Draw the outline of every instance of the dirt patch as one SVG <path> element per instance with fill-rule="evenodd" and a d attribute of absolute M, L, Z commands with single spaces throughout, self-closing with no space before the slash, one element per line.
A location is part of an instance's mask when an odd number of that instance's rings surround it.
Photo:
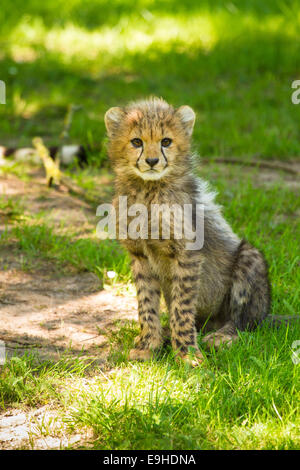
<path fill-rule="evenodd" d="M 24 411 L 13 409 L 0 414 L 0 450 L 23 449 L 37 450 L 60 449 L 65 449 L 71 446 L 73 448 L 82 444 L 87 445 L 91 433 L 83 431 L 80 433 L 71 433 L 60 416 L 58 410 L 53 410 L 48 406 L 44 406 L 39 408 L 28 411 Z"/>
<path fill-rule="evenodd" d="M 66 349 L 73 353 L 84 353 L 98 358 L 104 361 L 107 341 L 105 332 L 112 329 L 117 320 L 137 319 L 137 305 L 133 295 L 121 295 L 118 288 L 101 289 L 98 276 L 86 272 L 58 277 L 49 264 L 44 262 L 28 274 L 20 268 L 22 260 L 17 259 L 12 247 L 6 246 L 5 261 L 5 268 L 0 269 L 0 338 L 6 343 L 6 350 L 9 355 L 31 348 L 37 350 L 41 357 L 56 359 Z M 23 181 L 11 173 L 0 177 L 0 194 L 8 197 L 22 207 L 22 215 L 44 212 L 47 219 L 61 231 L 63 224 L 74 232 L 74 237 L 83 238 L 92 234 L 96 226 L 97 220 L 95 210 L 86 202 L 70 194 L 65 190 L 50 190 L 46 187 L 43 171 L 36 169 L 31 174 L 35 177 L 30 181 Z M 2 217 L 2 226 L 0 221 L 0 231 L 11 228 Z M 105 176 L 102 183 L 108 185 L 109 181 Z"/>
<path fill-rule="evenodd" d="M 213 169 L 205 162 L 201 162 L 199 169 L 199 176 L 204 172 L 209 172 L 207 178 L 213 182 L 214 179 L 217 179 L 220 172 L 228 177 L 228 181 L 240 181 L 241 177 L 245 178 L 250 177 L 255 187 L 270 186 L 279 183 L 287 187 L 293 191 L 298 191 L 300 188 L 300 162 L 298 158 L 297 160 L 291 160 L 288 162 L 284 162 L 284 167 L 292 172 L 281 170 L 279 169 L 283 162 L 272 160 L 272 163 L 275 167 L 275 168 L 265 168 L 257 166 L 226 163 L 227 164 L 214 163 Z M 275 165 L 278 163 L 279 167 L 277 170 Z M 227 162 L 231 162 L 229 158 Z"/>
<path fill-rule="evenodd" d="M 286 164 L 286 167 L 296 172 L 293 174 L 283 171 L 279 171 L 268 169 L 261 169 L 255 171 L 258 177 L 256 184 L 259 186 L 268 186 L 278 182 L 281 182 L 290 189 L 294 191 L 299 191 L 300 187 L 300 164 L 299 160 L 290 162 Z"/>
<path fill-rule="evenodd" d="M 99 279 L 91 273 L 85 273 L 64 277 L 59 280 L 42 276 L 38 279 L 33 275 L 20 272 L 5 272 L 0 272 L 0 335 L 6 346 L 7 353 L 11 355 L 19 351 L 34 348 L 42 358 L 48 358 L 57 359 L 61 353 L 67 349 L 71 353 L 97 357 L 99 361 L 105 361 L 107 341 L 105 333 L 113 329 L 117 320 L 137 319 L 137 310 L 135 297 L 128 294 L 126 298 L 118 292 L 118 288 L 111 288 L 107 290 L 99 290 Z"/>

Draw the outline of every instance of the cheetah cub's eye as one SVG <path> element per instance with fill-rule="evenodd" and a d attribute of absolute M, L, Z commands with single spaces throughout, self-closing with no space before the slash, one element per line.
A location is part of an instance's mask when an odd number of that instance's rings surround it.
<path fill-rule="evenodd" d="M 163 140 L 162 138 L 161 144 L 163 147 L 167 147 L 170 146 L 171 142 L 172 144 L 172 139 L 168 138 L 164 138 Z"/>
<path fill-rule="evenodd" d="M 143 141 L 139 138 L 135 138 L 131 140 L 132 145 L 136 148 L 142 147 L 143 145 Z"/>

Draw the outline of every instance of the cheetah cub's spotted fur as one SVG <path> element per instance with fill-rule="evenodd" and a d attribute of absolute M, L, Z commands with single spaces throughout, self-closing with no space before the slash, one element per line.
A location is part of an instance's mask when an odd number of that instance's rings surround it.
<path fill-rule="evenodd" d="M 162 99 L 153 98 L 130 104 L 126 108 L 115 107 L 108 110 L 105 116 L 105 122 L 109 139 L 108 151 L 116 176 L 114 205 L 119 216 L 119 196 L 127 196 L 128 206 L 137 203 L 146 205 L 149 215 L 152 204 L 183 204 L 191 204 L 196 211 L 196 204 L 204 204 L 204 243 L 202 249 L 186 250 L 186 239 L 176 239 L 171 234 L 170 239 L 152 239 L 128 239 L 120 240 L 129 251 L 132 258 L 132 269 L 137 292 L 139 320 L 141 329 L 129 358 L 143 360 L 150 358 L 153 351 L 161 347 L 163 340 L 162 329 L 159 316 L 160 296 L 162 291 L 169 311 L 171 342 L 179 357 L 194 364 L 201 362 L 202 356 L 196 341 L 197 328 L 205 332 L 215 331 L 204 338 L 207 344 L 217 346 L 222 342 L 230 342 L 237 338 L 237 330 L 252 329 L 265 318 L 269 310 L 270 294 L 266 264 L 260 252 L 245 241 L 238 238 L 224 219 L 219 206 L 214 202 L 215 194 L 208 190 L 207 183 L 192 174 L 190 142 L 196 115 L 190 107 L 184 106 L 175 109 Z"/>

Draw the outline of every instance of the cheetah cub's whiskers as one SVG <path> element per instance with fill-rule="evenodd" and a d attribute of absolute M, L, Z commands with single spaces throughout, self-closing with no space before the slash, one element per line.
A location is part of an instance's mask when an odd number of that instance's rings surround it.
<path fill-rule="evenodd" d="M 252 329 L 266 317 L 270 303 L 270 292 L 266 265 L 261 253 L 245 241 L 238 238 L 224 219 L 219 206 L 214 202 L 215 194 L 209 191 L 207 183 L 193 175 L 191 158 L 190 141 L 195 120 L 195 113 L 188 105 L 175 109 L 162 99 L 152 98 L 130 104 L 125 108 L 115 107 L 108 110 L 104 118 L 109 139 L 108 151 L 116 177 L 114 205 L 117 217 L 117 234 L 122 214 L 119 210 L 119 196 L 128 196 L 128 205 L 143 204 L 147 209 L 146 214 L 151 214 L 151 207 L 156 204 L 179 205 L 192 204 L 194 222 L 199 205 L 204 206 L 204 243 L 201 249 L 186 250 L 187 242 L 184 236 L 178 240 L 174 235 L 174 220 L 170 218 L 170 239 L 164 239 L 160 225 L 158 238 L 152 238 L 150 229 L 148 239 L 128 239 L 120 240 L 130 253 L 132 260 L 132 269 L 137 292 L 140 333 L 135 342 L 135 347 L 130 353 L 130 359 L 146 360 L 152 357 L 153 352 L 162 346 L 163 336 L 159 315 L 160 297 L 162 291 L 169 313 L 171 343 L 179 358 L 194 365 L 199 364 L 203 357 L 197 345 L 197 331 L 202 328 L 202 332 L 215 331 L 202 340 L 209 345 L 217 346 L 223 342 L 229 343 L 238 338 L 237 330 Z M 145 222 L 150 226 L 151 222 L 149 217 Z M 130 224 L 131 217 L 124 222 Z"/>

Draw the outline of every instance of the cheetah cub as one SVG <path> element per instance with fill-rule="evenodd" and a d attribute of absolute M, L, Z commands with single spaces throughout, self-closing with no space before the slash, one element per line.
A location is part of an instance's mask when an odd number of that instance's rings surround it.
<path fill-rule="evenodd" d="M 223 342 L 231 343 L 237 337 L 237 330 L 252 329 L 266 317 L 270 307 L 270 292 L 266 264 L 260 252 L 244 240 L 239 240 L 222 216 L 220 207 L 214 202 L 215 194 L 209 191 L 207 183 L 193 175 L 190 142 L 196 115 L 188 105 L 175 109 L 162 99 L 153 98 L 132 103 L 123 108 L 113 107 L 106 112 L 105 121 L 109 141 L 108 152 L 115 174 L 115 195 L 113 203 L 117 216 L 117 234 L 127 226 L 132 218 L 124 214 L 124 207 L 120 205 L 120 196 L 127 196 L 127 207 L 137 204 L 147 208 L 146 228 L 149 228 L 147 237 L 117 236 L 129 252 L 132 259 L 132 270 L 137 292 L 140 333 L 130 354 L 131 360 L 147 360 L 163 344 L 163 334 L 159 316 L 160 298 L 162 291 L 169 313 L 171 343 L 178 357 L 194 365 L 199 364 L 203 358 L 197 344 L 197 330 L 210 333 L 202 340 L 209 345 L 217 346 Z M 187 249 L 187 238 L 174 236 L 175 218 L 170 218 L 170 238 L 163 237 L 160 217 L 159 236 L 151 236 L 151 207 L 181 207 L 188 204 L 192 209 L 192 224 L 194 228 L 198 208 L 202 207 L 203 245 L 196 249 Z"/>

